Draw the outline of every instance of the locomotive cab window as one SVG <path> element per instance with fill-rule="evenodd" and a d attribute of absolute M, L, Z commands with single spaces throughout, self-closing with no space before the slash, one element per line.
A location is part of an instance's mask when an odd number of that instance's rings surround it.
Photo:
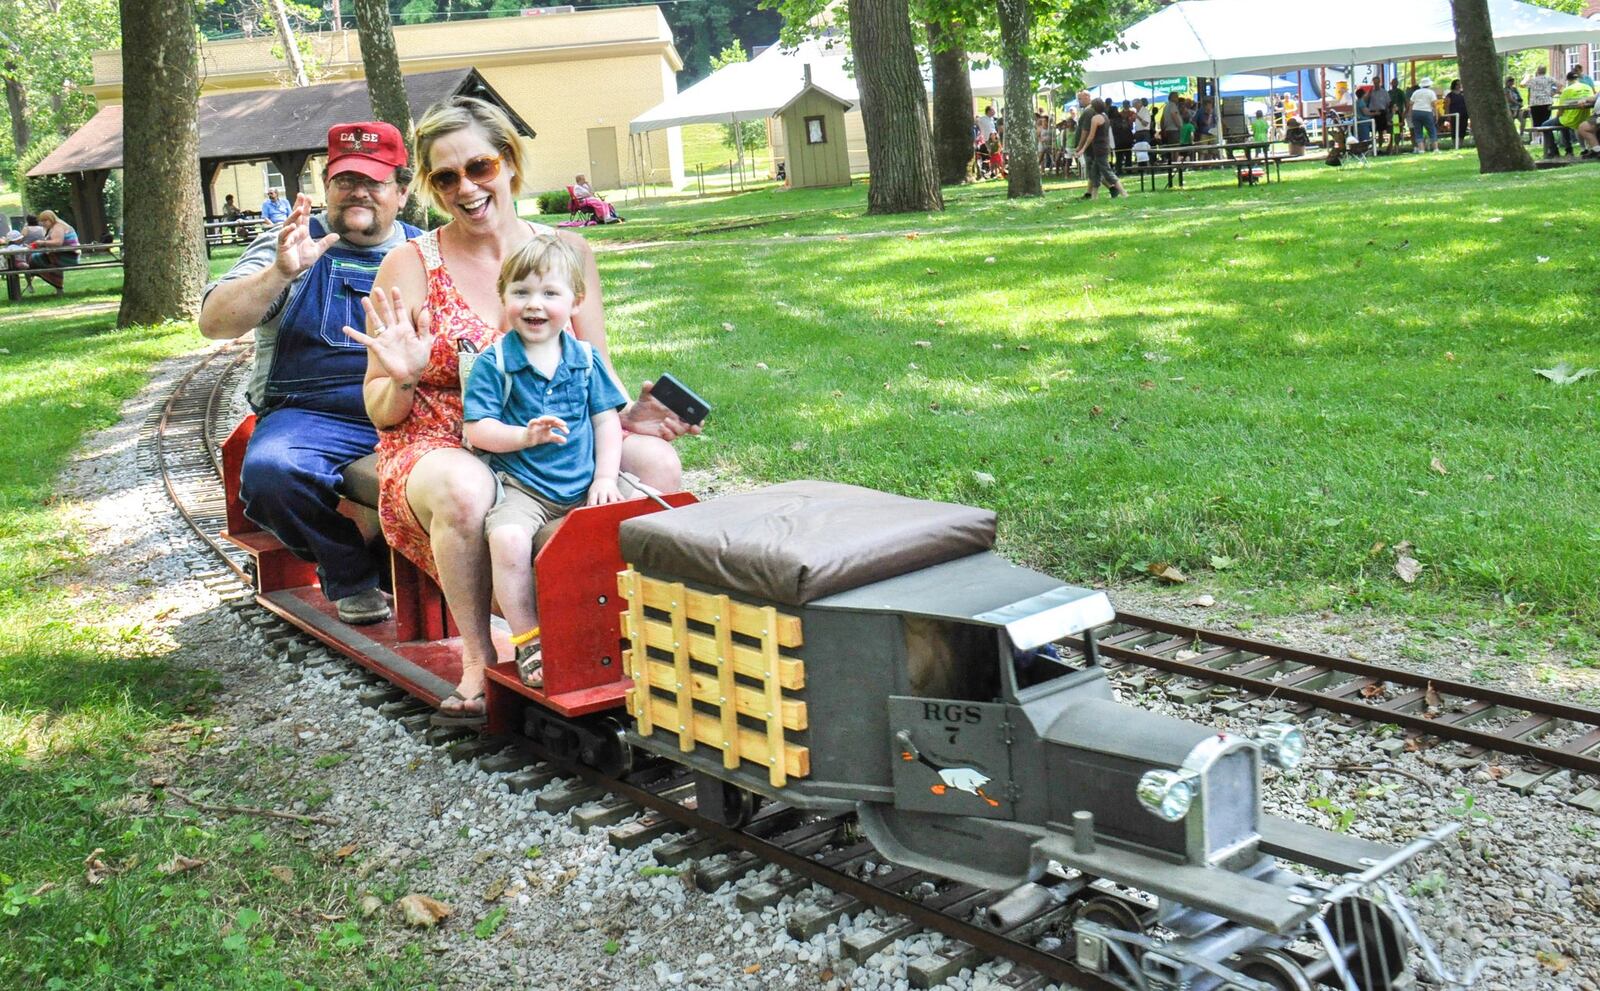
<path fill-rule="evenodd" d="M 904 620 L 909 694 L 919 697 L 988 702 L 997 700 L 1002 693 L 997 640 L 993 628 L 924 617 L 906 616 Z"/>

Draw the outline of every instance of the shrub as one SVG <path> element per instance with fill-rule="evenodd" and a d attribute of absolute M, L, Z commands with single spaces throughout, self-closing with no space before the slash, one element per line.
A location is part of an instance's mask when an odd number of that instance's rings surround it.
<path fill-rule="evenodd" d="M 77 226 L 78 220 L 73 209 L 71 184 L 67 176 L 59 175 L 36 178 L 28 178 L 27 173 L 54 150 L 62 138 L 52 133 L 37 140 L 18 158 L 15 177 L 26 213 L 36 213 L 44 209 L 52 209 L 70 224 Z"/>
<path fill-rule="evenodd" d="M 568 212 L 569 197 L 566 189 L 559 189 L 539 194 L 537 200 L 540 214 L 564 214 Z"/>

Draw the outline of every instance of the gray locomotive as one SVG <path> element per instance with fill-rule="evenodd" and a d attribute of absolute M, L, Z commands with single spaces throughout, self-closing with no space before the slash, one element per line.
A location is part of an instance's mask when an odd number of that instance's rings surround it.
<path fill-rule="evenodd" d="M 1390 880 L 1392 873 L 1449 834 L 1444 828 L 1399 850 L 1264 814 L 1260 797 L 1263 760 L 1291 769 L 1301 757 L 1302 734 L 1288 724 L 1266 724 L 1244 737 L 1120 704 L 1094 651 L 1093 631 L 1115 617 L 1108 597 L 1009 563 L 993 552 L 996 519 L 989 511 L 804 480 L 631 519 L 621 524 L 624 662 L 630 678 L 628 742 L 692 766 L 699 774 L 701 805 L 737 822 L 760 796 L 815 810 L 855 810 L 867 837 L 893 862 L 1009 893 L 992 911 L 999 917 L 1069 894 L 1080 899 L 1072 929 L 1079 966 L 1136 991 L 1286 991 L 1321 984 L 1353 991 L 1409 987 L 1417 970 L 1441 984 L 1468 984 L 1448 974 Z M 1143 903 L 1098 894 L 1109 884 L 1153 895 Z M 1070 663 L 1052 646 L 1067 637 L 1083 642 Z"/>

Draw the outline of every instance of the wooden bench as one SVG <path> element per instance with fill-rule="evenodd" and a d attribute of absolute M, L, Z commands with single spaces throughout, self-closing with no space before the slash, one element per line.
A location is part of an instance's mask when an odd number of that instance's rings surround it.
<path fill-rule="evenodd" d="M 12 301 L 20 300 L 23 294 L 22 277 L 51 273 L 68 273 L 101 268 L 124 267 L 121 255 L 122 244 L 118 242 L 80 244 L 75 248 L 37 248 L 20 245 L 0 248 L 0 264 L 4 265 L 7 298 Z M 77 262 L 69 265 L 28 265 L 25 260 L 37 253 L 52 254 L 75 250 L 79 253 Z M 105 256 L 96 260 L 85 261 L 85 256 Z M 21 266 L 16 263 L 19 258 L 25 261 Z"/>
<path fill-rule="evenodd" d="M 1166 176 L 1166 188 L 1173 188 L 1175 178 L 1177 188 L 1184 188 L 1184 173 L 1232 169 L 1236 172 L 1238 185 L 1254 184 L 1258 176 L 1270 184 L 1273 170 L 1277 169 L 1277 180 L 1281 182 L 1281 162 L 1294 156 L 1278 154 L 1245 158 L 1225 158 L 1194 160 L 1154 161 L 1135 164 L 1123 174 L 1138 174 L 1140 187 L 1143 192 L 1148 177 L 1151 190 L 1158 188 L 1155 181 L 1158 176 Z"/>
<path fill-rule="evenodd" d="M 208 217 L 204 223 L 204 233 L 208 258 L 214 249 L 232 244 L 249 244 L 259 233 L 275 226 L 257 213 L 255 214 L 242 214 L 234 220 L 217 217 Z"/>

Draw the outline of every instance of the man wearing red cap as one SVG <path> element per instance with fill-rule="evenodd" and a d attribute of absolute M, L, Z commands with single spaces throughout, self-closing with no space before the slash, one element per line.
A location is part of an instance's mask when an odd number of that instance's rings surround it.
<path fill-rule="evenodd" d="M 347 623 L 371 623 L 387 618 L 391 610 L 379 583 L 382 555 L 365 540 L 354 523 L 337 512 L 342 469 L 374 451 L 377 437 L 361 399 L 367 350 L 343 334 L 342 326 L 362 324 L 362 304 L 384 255 L 421 231 L 397 220 L 413 175 L 400 133 L 385 122 L 337 124 L 328 131 L 328 158 L 324 176 L 328 202 L 326 212 L 313 215 L 309 197 L 301 193 L 282 226 L 258 236 L 228 273 L 204 289 L 200 330 L 207 339 L 232 339 L 256 330 L 255 368 L 246 395 L 259 418 L 242 466 L 242 496 L 247 517 L 274 535 L 294 554 L 317 564 L 322 589 Z"/>

